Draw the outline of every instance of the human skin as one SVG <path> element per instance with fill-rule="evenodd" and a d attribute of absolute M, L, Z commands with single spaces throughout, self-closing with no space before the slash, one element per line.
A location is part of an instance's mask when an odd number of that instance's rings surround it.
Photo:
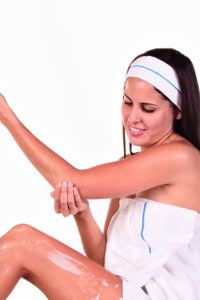
<path fill-rule="evenodd" d="M 121 280 L 107 271 L 100 265 L 91 260 L 56 240 L 32 227 L 24 224 L 14 226 L 5 236 L 0 239 L 0 300 L 6 299 L 20 278 L 24 278 L 39 288 L 46 296 L 49 300 L 66 300 L 68 299 L 75 300 L 79 299 L 84 300 L 109 299 L 119 299 L 121 294 Z"/>
<path fill-rule="evenodd" d="M 104 264 L 104 259 L 106 243 L 106 235 L 107 231 L 106 227 L 103 234 L 92 215 L 89 205 L 88 201 L 81 198 L 76 187 L 73 187 L 73 184 L 69 182 L 69 183 L 64 182 L 57 185 L 56 190 L 51 193 L 51 195 L 54 199 L 54 208 L 56 213 L 61 213 L 65 217 L 73 215 L 77 225 L 80 235 L 85 253 L 88 257 L 99 264 L 103 266 Z M 106 219 L 108 223 L 110 219 L 108 215 Z"/>
<path fill-rule="evenodd" d="M 140 146 L 142 151 L 154 145 L 157 145 L 168 142 L 170 137 L 171 141 L 176 139 L 181 140 L 173 131 L 173 120 L 181 117 L 180 112 L 175 110 L 169 101 L 163 100 L 163 97 L 160 93 L 156 92 L 153 86 L 143 80 L 136 78 L 129 78 L 126 83 L 123 100 L 122 109 L 122 115 L 123 123 L 129 139 L 129 142 L 134 145 Z"/>
<path fill-rule="evenodd" d="M 15 140 L 32 163 L 38 170 L 48 181 L 54 188 L 58 182 L 67 181 L 73 182 L 77 186 L 82 197 L 89 199 L 95 199 L 119 197 L 126 195 L 138 193 L 160 185 L 167 184 L 174 180 L 174 176 L 181 173 L 184 169 L 187 158 L 183 157 L 183 153 L 187 154 L 189 151 L 194 152 L 196 150 L 185 143 L 177 143 L 182 140 L 179 136 L 175 144 L 175 135 L 160 136 L 157 142 L 146 151 L 142 152 L 136 156 L 130 157 L 126 159 L 97 166 L 83 170 L 77 169 L 46 146 L 29 131 L 20 121 L 8 106 L 4 99 L 0 97 L 0 119 L 12 135 Z M 170 139 L 174 142 L 168 143 Z M 146 174 L 146 180 L 143 175 L 143 174 Z M 158 172 L 160 176 L 157 176 Z"/>
<path fill-rule="evenodd" d="M 0 97 L 0 119 L 12 135 L 25 154 L 39 171 L 49 182 L 54 188 L 58 182 L 67 180 L 72 182 L 78 187 L 81 197 L 90 199 L 97 198 L 120 197 L 125 195 L 147 193 L 144 195 L 152 195 L 151 199 L 159 199 L 159 201 L 193 209 L 200 211 L 200 204 L 197 196 L 200 192 L 199 181 L 199 152 L 185 140 L 173 132 L 173 121 L 176 116 L 170 104 L 148 83 L 130 78 L 126 82 L 125 92 L 132 104 L 123 103 L 122 107 L 123 121 L 131 143 L 140 145 L 142 149 L 141 153 L 116 162 L 106 164 L 83 170 L 78 170 L 47 147 L 31 134 L 12 111 L 7 104 L 3 97 Z M 58 242 L 42 233 L 38 233 L 37 229 L 31 229 L 33 238 L 34 236 L 41 248 L 34 243 L 33 252 L 22 243 L 17 243 L 18 240 L 27 239 L 20 233 L 29 231 L 25 225 L 19 230 L 15 228 L 3 238 L 4 245 L 0 252 L 0 262 L 15 265 L 7 277 L 3 267 L 1 276 L 5 279 L 1 289 L 2 296 L 6 293 L 4 286 L 8 286 L 7 293 L 11 291 L 17 281 L 23 274 L 24 268 L 28 272 L 26 278 L 32 282 L 32 278 L 36 278 L 34 282 L 44 293 L 47 289 L 49 300 L 54 294 L 54 299 L 72 299 L 73 295 L 59 294 L 67 290 L 66 286 L 73 284 L 74 273 L 71 277 L 68 272 L 63 270 L 63 264 L 59 265 L 51 262 L 43 266 L 40 262 L 38 255 L 49 262 L 49 251 L 54 248 L 53 253 L 62 252 L 61 257 L 69 255 L 71 260 L 75 259 L 77 263 L 82 262 L 82 257 L 78 256 L 65 245 L 60 248 Z M 85 265 L 90 269 L 92 275 L 97 265 L 98 282 L 102 288 L 95 290 L 95 295 L 85 299 L 98 299 L 98 295 L 103 299 L 119 299 L 121 292 L 121 282 L 119 278 L 111 274 L 88 258 L 84 258 Z M 90 226 L 92 219 L 87 224 L 81 238 L 86 239 L 89 231 L 91 236 L 95 237 L 98 230 L 98 225 Z M 56 269 L 58 273 L 59 288 L 52 291 L 51 286 L 55 281 L 51 282 L 49 276 L 45 276 L 47 270 L 52 274 Z M 152 102 L 159 107 L 156 112 L 148 113 L 144 110 L 143 102 Z M 102 256 L 105 251 L 106 235 L 98 231 L 98 237 L 102 246 L 101 250 Z M 108 287 L 101 286 L 101 276 L 111 278 Z M 97 247 L 93 247 L 93 243 L 87 241 L 91 255 L 97 251 Z M 18 257 L 10 254 L 22 252 L 27 253 L 26 260 Z M 109 215 L 109 221 L 116 209 L 112 206 Z M 41 246 L 41 241 L 45 241 L 51 248 Z M 33 266 L 37 266 L 42 271 L 38 274 Z M 12 247 L 4 246 L 11 240 Z M 81 222 L 87 222 L 84 216 Z M 83 289 L 90 291 L 90 286 Z M 87 276 L 83 276 L 83 283 Z M 79 292 L 74 299 L 78 299 Z"/>

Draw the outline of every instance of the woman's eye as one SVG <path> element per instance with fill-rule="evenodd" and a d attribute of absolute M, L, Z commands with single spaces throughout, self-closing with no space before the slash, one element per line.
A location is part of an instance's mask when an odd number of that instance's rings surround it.
<path fill-rule="evenodd" d="M 129 101 L 125 100 L 124 99 L 124 103 L 127 105 L 132 105 L 132 102 L 128 100 Z"/>
<path fill-rule="evenodd" d="M 126 105 L 132 105 L 132 101 L 131 101 L 125 97 L 123 97 L 123 100 Z"/>
<path fill-rule="evenodd" d="M 143 107 L 142 110 L 145 112 L 150 113 L 152 113 L 156 110 L 152 109 L 147 109 Z"/>

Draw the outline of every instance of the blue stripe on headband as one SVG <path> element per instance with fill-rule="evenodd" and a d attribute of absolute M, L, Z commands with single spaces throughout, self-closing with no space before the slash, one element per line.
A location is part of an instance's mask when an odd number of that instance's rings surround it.
<path fill-rule="evenodd" d="M 178 88 L 170 81 L 162 75 L 154 70 L 151 69 L 147 67 L 140 65 L 133 65 L 129 68 L 137 67 L 146 69 L 154 73 L 162 78 L 166 81 L 172 86 L 180 93 L 181 93 L 180 89 Z"/>

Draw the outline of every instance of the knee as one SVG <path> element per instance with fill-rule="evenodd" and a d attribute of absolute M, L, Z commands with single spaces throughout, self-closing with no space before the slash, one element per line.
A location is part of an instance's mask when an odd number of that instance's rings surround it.
<path fill-rule="evenodd" d="M 15 253 L 16 249 L 19 256 L 23 251 L 20 250 L 23 250 L 25 247 L 26 249 L 26 244 L 29 244 L 30 240 L 34 236 L 33 232 L 37 230 L 26 224 L 20 224 L 16 225 L 8 231 L 5 235 L 0 238 L 0 254 L 5 253 Z"/>
<path fill-rule="evenodd" d="M 25 237 L 31 237 L 32 233 L 35 229 L 29 225 L 25 224 L 20 224 L 16 225 L 9 230 L 5 236 L 6 238 L 10 239 L 14 239 L 18 240 Z"/>

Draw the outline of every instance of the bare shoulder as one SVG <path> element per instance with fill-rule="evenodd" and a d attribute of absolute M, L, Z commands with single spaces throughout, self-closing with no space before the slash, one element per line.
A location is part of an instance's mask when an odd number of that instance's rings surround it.
<path fill-rule="evenodd" d="M 172 143 L 164 144 L 149 148 L 149 149 L 136 155 L 135 158 L 137 157 L 139 159 L 141 158 L 145 160 L 157 160 L 161 163 L 167 160 L 168 164 L 173 163 L 184 164 L 199 163 L 200 161 L 200 153 L 198 149 L 197 149 L 189 143 L 185 142 L 174 142 Z"/>
<path fill-rule="evenodd" d="M 200 151 L 188 142 L 182 141 L 181 142 L 177 142 L 161 145 L 159 149 L 160 151 L 160 155 L 165 155 L 175 163 L 181 164 L 184 166 L 189 164 L 190 165 L 194 163 L 196 164 L 200 163 Z"/>
<path fill-rule="evenodd" d="M 171 143 L 163 144 L 152 147 L 135 155 L 132 157 L 128 157 L 127 160 L 130 160 L 130 164 L 132 168 L 137 174 L 138 178 L 143 175 L 143 181 L 145 176 L 147 184 L 143 190 L 145 190 L 149 188 L 152 183 L 152 187 L 164 184 L 170 184 L 176 182 L 178 178 L 187 177 L 187 173 L 191 175 L 195 173 L 197 175 L 200 169 L 200 158 L 199 151 L 193 146 L 188 142 L 173 142 Z"/>

